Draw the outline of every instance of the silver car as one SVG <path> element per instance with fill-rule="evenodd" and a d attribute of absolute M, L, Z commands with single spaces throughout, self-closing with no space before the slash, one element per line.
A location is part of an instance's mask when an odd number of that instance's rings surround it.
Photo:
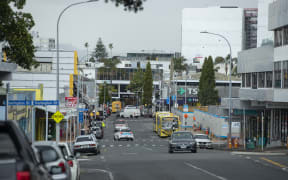
<path fill-rule="evenodd" d="M 70 149 L 68 144 L 64 142 L 59 142 L 58 145 L 64 156 L 64 157 L 68 163 L 70 167 L 72 180 L 79 180 L 80 178 L 80 165 L 77 159 L 72 153 Z"/>
<path fill-rule="evenodd" d="M 38 141 L 33 144 L 34 147 L 38 149 L 39 154 L 40 162 L 45 165 L 48 170 L 52 176 L 52 180 L 70 180 L 71 178 L 71 171 L 69 166 L 56 142 L 50 141 Z"/>

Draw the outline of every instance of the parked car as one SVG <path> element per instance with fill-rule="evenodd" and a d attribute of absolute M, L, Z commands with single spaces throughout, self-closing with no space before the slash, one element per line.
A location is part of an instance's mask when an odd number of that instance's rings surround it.
<path fill-rule="evenodd" d="M 177 131 L 179 132 L 175 132 L 171 135 L 171 139 L 169 142 L 168 152 L 171 153 L 175 152 L 176 151 L 187 151 L 195 153 L 197 152 L 197 148 L 195 139 L 194 138 L 192 133 L 191 132 L 183 131 Z"/>
<path fill-rule="evenodd" d="M 129 129 L 120 129 L 120 130 L 115 132 L 114 135 L 114 140 L 119 140 L 117 141 L 122 140 L 124 139 L 129 141 L 129 140 L 133 141 L 134 139 L 134 135 L 132 131 L 130 130 L 132 129 L 127 128 Z"/>
<path fill-rule="evenodd" d="M 100 145 L 98 141 L 97 140 L 94 135 L 81 135 L 76 138 L 74 145 L 74 154 L 79 153 L 91 153 L 100 154 Z"/>
<path fill-rule="evenodd" d="M 33 145 L 39 151 L 40 161 L 40 162 L 44 164 L 45 166 L 49 171 L 52 176 L 52 180 L 70 180 L 71 178 L 71 172 L 70 167 L 68 163 L 65 159 L 61 151 L 56 142 L 52 141 L 40 141 L 33 143 Z"/>
<path fill-rule="evenodd" d="M 97 139 L 102 139 L 104 135 L 103 133 L 103 129 L 101 129 L 101 128 L 97 126 L 93 126 L 92 128 L 91 126 L 91 134 L 94 134 L 95 135 Z"/>
<path fill-rule="evenodd" d="M 132 118 L 136 117 L 137 118 L 141 116 L 140 109 L 130 107 L 126 108 L 126 106 L 124 110 L 120 112 L 120 117 L 125 118 L 130 118 L 128 117 Z"/>
<path fill-rule="evenodd" d="M 16 121 L 11 121 L 5 120 L 7 121 L 0 121 L 0 179 L 10 180 L 21 179 L 45 180 L 49 180 L 52 178 L 47 169 L 43 166 L 35 153 L 36 153 L 30 145 L 29 141 L 26 136 L 22 129 L 18 127 Z"/>
<path fill-rule="evenodd" d="M 212 147 L 212 142 L 209 137 L 208 135 L 204 134 L 195 134 L 194 137 L 197 144 L 197 147 L 203 148 L 207 148 L 211 149 Z"/>
<path fill-rule="evenodd" d="M 80 178 L 80 165 L 77 159 L 72 153 L 68 144 L 63 142 L 59 142 L 58 145 L 61 151 L 64 156 L 64 157 L 68 163 L 70 167 L 71 173 L 71 180 L 79 180 Z"/>

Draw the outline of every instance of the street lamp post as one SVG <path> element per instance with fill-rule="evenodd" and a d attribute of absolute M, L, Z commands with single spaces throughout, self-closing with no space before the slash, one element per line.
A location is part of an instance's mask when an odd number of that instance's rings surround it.
<path fill-rule="evenodd" d="M 232 87 L 231 76 L 232 68 L 231 70 L 232 64 L 232 51 L 230 43 L 226 37 L 220 34 L 213 33 L 205 31 L 203 31 L 199 33 L 202 33 L 209 34 L 221 37 L 222 38 L 225 40 L 229 47 L 230 53 L 230 58 L 229 67 L 230 65 L 229 70 L 230 68 L 229 77 L 229 113 L 228 111 L 229 117 L 229 133 L 228 137 L 230 142 L 231 142 L 231 123 L 232 125 L 231 120 L 231 113 L 232 101 L 231 103 L 232 99 L 231 97 L 232 95 Z M 230 145 L 229 146 L 229 148 L 231 148 Z M 227 143 L 229 144 L 231 143 Z"/>
<path fill-rule="evenodd" d="M 59 102 L 59 26 L 60 20 L 64 12 L 71 7 L 82 4 L 86 3 L 95 2 L 99 0 L 91 0 L 87 1 L 79 2 L 71 4 L 62 10 L 58 17 L 57 22 L 57 35 L 56 39 L 57 43 L 57 50 L 56 48 L 57 54 L 57 60 L 56 83 L 56 98 Z M 56 141 L 58 144 L 59 140 L 59 136 L 60 132 L 59 123 L 57 123 L 56 126 Z M 59 103 L 56 110 L 59 111 L 60 109 L 60 101 Z"/>

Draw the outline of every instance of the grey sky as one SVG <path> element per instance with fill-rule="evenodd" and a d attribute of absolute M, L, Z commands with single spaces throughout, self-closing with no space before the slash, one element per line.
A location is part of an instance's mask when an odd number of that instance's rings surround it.
<path fill-rule="evenodd" d="M 104 4 L 104 0 L 99 0 L 99 2 L 85 4 L 73 7 L 64 13 L 60 23 L 60 43 L 71 44 L 80 49 L 84 49 L 84 43 L 88 41 L 91 51 L 95 46 L 98 37 L 101 37 L 106 45 L 113 43 L 114 47 L 113 54 L 124 54 L 129 51 L 151 50 L 180 51 L 181 35 L 181 14 L 183 8 L 216 6 L 217 5 L 230 5 L 246 8 L 253 8 L 257 7 L 257 0 L 147 0 L 144 4 L 144 11 L 140 12 L 136 14 L 132 12 L 125 12 L 122 7 L 116 8 L 113 3 Z M 34 19 L 36 24 L 33 30 L 38 31 L 41 37 L 48 38 L 56 38 L 56 23 L 59 13 L 68 5 L 74 2 L 79 2 L 82 0 L 27 0 L 24 11 L 32 13 Z"/>

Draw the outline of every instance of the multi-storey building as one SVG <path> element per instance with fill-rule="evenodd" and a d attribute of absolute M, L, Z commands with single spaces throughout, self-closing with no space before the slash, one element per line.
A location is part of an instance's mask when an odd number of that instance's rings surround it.
<path fill-rule="evenodd" d="M 243 19 L 243 40 L 242 49 L 244 50 L 254 48 L 258 47 L 257 46 L 257 23 L 258 9 L 256 8 L 246 8 L 245 10 L 244 8 Z"/>
<path fill-rule="evenodd" d="M 261 142 L 261 135 L 264 134 L 264 143 L 269 146 L 280 145 L 287 143 L 288 131 L 288 67 L 288 22 L 287 18 L 288 14 L 288 4 L 286 0 L 277 0 L 270 4 L 269 7 L 268 29 L 274 33 L 274 47 L 269 44 L 261 47 L 240 52 L 238 56 L 238 73 L 241 73 L 242 77 L 242 86 L 239 92 L 240 99 L 238 111 L 244 112 L 240 115 L 243 117 L 245 110 L 246 128 L 247 138 L 256 138 L 259 143 Z"/>

